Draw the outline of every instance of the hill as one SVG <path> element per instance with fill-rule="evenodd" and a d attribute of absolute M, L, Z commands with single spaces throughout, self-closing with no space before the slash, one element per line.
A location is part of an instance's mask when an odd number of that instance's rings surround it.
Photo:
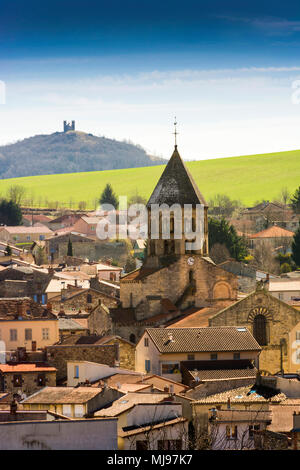
<path fill-rule="evenodd" d="M 277 197 L 282 187 L 287 187 L 292 193 L 300 184 L 300 150 L 266 154 L 187 162 L 187 165 L 200 189 L 207 200 L 217 193 L 223 193 L 235 199 L 239 199 L 246 205 L 250 205 L 259 200 L 271 200 Z M 0 194 L 4 194 L 11 185 L 16 184 L 23 185 L 27 189 L 27 193 L 34 201 L 34 205 L 45 206 L 45 201 L 59 201 L 64 203 L 66 207 L 70 207 L 72 202 L 74 208 L 79 201 L 86 201 L 87 207 L 94 209 L 94 199 L 98 197 L 109 181 L 117 194 L 131 196 L 136 192 L 148 198 L 153 190 L 165 166 L 161 166 L 93 172 L 15 178 L 6 180 L 0 180 Z"/>
<path fill-rule="evenodd" d="M 151 157 L 139 146 L 77 131 L 69 131 L 67 132 L 58 132 L 48 135 L 37 135 L 12 144 L 0 147 L 0 178 L 6 178 L 39 175 L 115 169 L 139 167 L 154 165 L 165 162 L 164 160 Z"/>

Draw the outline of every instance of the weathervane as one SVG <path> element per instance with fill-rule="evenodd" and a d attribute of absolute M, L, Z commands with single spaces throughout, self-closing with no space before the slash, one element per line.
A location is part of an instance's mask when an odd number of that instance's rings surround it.
<path fill-rule="evenodd" d="M 177 124 L 176 115 L 175 117 L 174 126 L 175 130 L 173 134 L 174 134 L 175 138 L 175 148 L 177 148 L 177 134 L 178 136 L 177 127 L 176 129 Z"/>

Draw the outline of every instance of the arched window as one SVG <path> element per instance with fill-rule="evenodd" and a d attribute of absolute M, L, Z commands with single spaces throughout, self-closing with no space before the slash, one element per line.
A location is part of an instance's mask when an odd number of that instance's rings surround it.
<path fill-rule="evenodd" d="M 258 343 L 262 346 L 264 346 L 268 344 L 267 331 L 267 321 L 265 316 L 261 314 L 255 316 L 253 324 L 253 334 Z"/>
<path fill-rule="evenodd" d="M 134 334 L 131 334 L 129 338 L 130 342 L 134 343 L 135 345 L 136 341 L 136 338 Z"/>

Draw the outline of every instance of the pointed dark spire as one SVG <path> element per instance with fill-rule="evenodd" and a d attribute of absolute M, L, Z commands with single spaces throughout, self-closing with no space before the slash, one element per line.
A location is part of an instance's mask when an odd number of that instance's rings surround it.
<path fill-rule="evenodd" d="M 207 203 L 198 188 L 192 176 L 181 158 L 177 148 L 177 144 L 175 144 L 175 148 L 171 157 L 153 192 L 147 204 L 148 208 L 152 204 L 158 204 L 160 205 L 164 203 L 170 205 L 177 203 L 181 205 L 188 204 L 204 204 L 207 208 Z"/>

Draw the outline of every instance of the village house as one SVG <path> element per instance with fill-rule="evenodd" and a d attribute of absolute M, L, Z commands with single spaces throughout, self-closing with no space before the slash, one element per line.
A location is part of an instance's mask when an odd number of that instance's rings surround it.
<path fill-rule="evenodd" d="M 110 281 L 119 282 L 121 273 L 123 268 L 116 266 L 114 266 L 108 263 L 91 263 L 89 264 L 83 264 L 80 266 L 80 270 L 94 277 L 96 276 L 100 280 L 105 280 Z"/>
<path fill-rule="evenodd" d="M 295 278 L 291 279 L 292 278 L 288 278 L 270 279 L 268 285 L 268 289 L 271 294 L 275 297 L 285 302 L 296 300 L 300 300 L 300 276 L 299 279 Z"/>
<path fill-rule="evenodd" d="M 18 226 L 5 226 L 0 228 L 0 240 L 2 241 L 20 245 L 25 244 L 29 244 L 35 241 L 35 242 L 43 240 L 53 234 L 52 230 L 45 226 L 36 226 L 32 227 Z"/>
<path fill-rule="evenodd" d="M 111 367 L 107 365 L 88 361 L 68 361 L 67 366 L 67 385 L 73 387 L 78 386 L 78 384 L 88 383 L 92 384 L 101 382 L 102 384 L 102 379 L 106 379 L 115 375 L 120 375 L 133 376 L 138 379 L 140 379 L 141 375 L 134 371 L 117 367 Z M 117 387 L 110 387 L 113 388 L 121 389 Z"/>
<path fill-rule="evenodd" d="M 181 362 L 186 361 L 194 361 L 209 360 L 218 362 L 220 360 L 234 360 L 247 359 L 256 362 L 258 358 L 261 348 L 247 328 L 230 327 L 228 328 L 147 328 L 136 346 L 136 370 L 141 372 L 154 373 L 178 382 L 182 382 Z"/>
<path fill-rule="evenodd" d="M 28 226 L 33 226 L 38 223 L 42 224 L 49 227 L 49 223 L 53 220 L 51 218 L 43 214 L 26 214 L 28 215 L 23 215 L 22 221 L 24 226 L 30 227 Z"/>
<path fill-rule="evenodd" d="M 90 345 L 96 345 L 100 346 L 111 345 L 109 346 L 115 345 L 116 351 L 115 362 L 119 367 L 124 368 L 131 370 L 135 370 L 135 345 L 124 339 L 118 336 L 113 335 L 101 336 L 93 334 L 86 335 L 80 334 L 82 335 L 72 335 L 62 338 L 59 344 L 67 346 L 76 345 L 80 345 L 83 347 L 85 344 Z"/>
<path fill-rule="evenodd" d="M 36 268 L 32 266 L 23 266 L 11 265 L 0 271 L 0 297 L 31 297 L 36 302 L 43 305 L 46 305 L 48 300 L 46 291 L 53 274 L 44 269 Z"/>
<path fill-rule="evenodd" d="M 96 231 L 97 227 L 98 224 L 101 219 L 100 217 L 95 217 L 81 216 L 75 223 L 73 226 L 72 231 L 77 232 L 78 232 L 87 236 L 87 237 L 91 236 L 96 237 L 97 235 Z"/>
<path fill-rule="evenodd" d="M 175 401 L 173 397 L 168 394 L 162 393 L 129 392 L 116 401 L 109 407 L 101 410 L 95 413 L 95 417 L 118 417 L 118 444 L 119 450 L 175 450 L 186 449 L 188 437 L 187 424 L 188 420 L 182 416 L 182 404 Z"/>
<path fill-rule="evenodd" d="M 247 208 L 242 212 L 241 222 L 246 221 L 244 222 L 250 221 L 255 224 L 255 229 L 250 231 L 255 232 L 260 231 L 265 229 L 269 226 L 276 225 L 291 231 L 296 231 L 298 227 L 299 223 L 299 217 L 295 214 L 290 206 L 282 204 L 277 202 L 273 202 L 265 201 L 253 207 Z"/>
<path fill-rule="evenodd" d="M 50 262 L 53 263 L 63 262 L 68 252 L 69 240 L 72 245 L 72 254 L 74 257 L 94 259 L 95 255 L 95 240 L 83 234 L 78 233 L 74 233 L 74 231 L 71 231 L 67 233 L 53 233 L 52 231 L 52 236 L 45 239 L 45 250 Z"/>
<path fill-rule="evenodd" d="M 120 397 L 122 394 L 115 390 L 90 387 L 86 386 L 74 388 L 72 387 L 54 387 L 46 386 L 41 390 L 28 397 L 20 402 L 23 406 L 24 410 L 48 410 L 72 418 L 81 418 L 92 415 L 96 411 Z"/>
<path fill-rule="evenodd" d="M 71 335 L 75 335 L 77 336 L 82 335 L 86 335 L 88 332 L 88 328 L 79 323 L 75 320 L 71 318 L 62 317 L 58 317 L 59 327 L 59 337 L 60 341 L 64 341 L 64 338 L 68 337 Z"/>
<path fill-rule="evenodd" d="M 65 214 L 60 216 L 53 219 L 49 222 L 49 228 L 54 232 L 60 229 L 69 228 L 67 227 L 72 227 L 81 216 L 81 214 L 69 213 L 71 214 Z"/>
<path fill-rule="evenodd" d="M 58 321 L 57 317 L 46 308 L 38 304 L 28 297 L 23 298 L 0 298 L 0 337 L 5 345 L 6 351 L 14 351 L 21 347 L 30 350 L 42 349 L 58 341 L 59 337 Z"/>
<path fill-rule="evenodd" d="M 118 299 L 111 296 L 102 292 L 91 289 L 79 289 L 75 290 L 66 288 L 68 289 L 62 289 L 59 295 L 51 297 L 51 303 L 53 310 L 57 311 L 62 313 L 73 312 L 80 310 L 82 311 L 91 312 L 97 305 L 102 304 L 106 305 L 108 307 L 115 307 L 118 303 Z"/>
<path fill-rule="evenodd" d="M 78 338 L 73 335 L 67 338 L 60 345 L 59 343 L 46 347 L 47 361 L 49 364 L 57 369 L 57 380 L 60 381 L 67 380 L 67 363 L 70 361 L 90 361 L 108 365 L 112 367 L 119 365 L 119 345 L 113 341 L 111 344 L 97 344 L 93 335 Z"/>
<path fill-rule="evenodd" d="M 269 245 L 273 250 L 277 249 L 279 251 L 286 253 L 291 251 L 291 246 L 294 236 L 294 232 L 285 229 L 274 225 L 264 230 L 254 234 L 248 234 L 247 237 L 250 249 L 255 249 L 264 244 Z"/>
<path fill-rule="evenodd" d="M 211 450 L 252 450 L 260 447 L 258 440 L 260 433 L 265 431 L 268 425 L 271 424 L 271 412 L 266 410 L 247 410 L 231 409 L 229 404 L 229 408 L 225 409 L 212 409 L 209 413 L 208 417 L 209 423 L 209 428 L 208 432 L 211 440 Z"/>
<path fill-rule="evenodd" d="M 20 364 L 8 363 L 6 364 L 0 364 L 0 392 L 7 392 L 30 395 L 46 386 L 56 387 L 56 369 L 45 364 L 28 363 Z"/>

